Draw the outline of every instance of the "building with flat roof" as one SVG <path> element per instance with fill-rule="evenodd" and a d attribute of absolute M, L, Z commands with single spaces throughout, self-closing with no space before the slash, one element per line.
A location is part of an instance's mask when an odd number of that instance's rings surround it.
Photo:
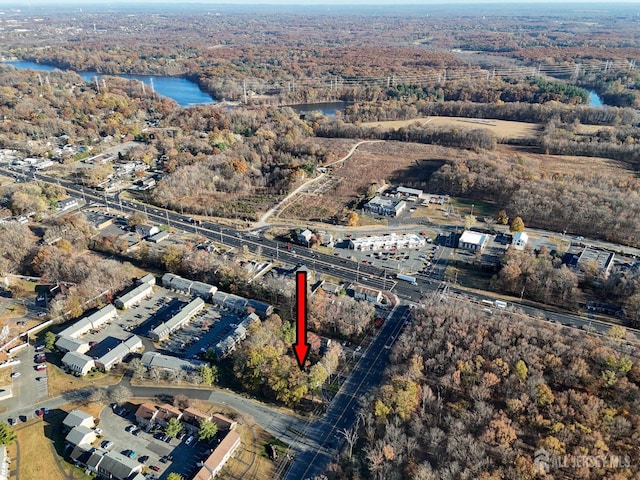
<path fill-rule="evenodd" d="M 483 251 L 489 239 L 489 235 L 473 231 L 465 230 L 459 240 L 458 246 L 463 249 L 475 252 L 479 251 Z"/>
<path fill-rule="evenodd" d="M 158 342 L 165 339 L 175 331 L 179 329 L 187 323 L 204 307 L 205 303 L 202 298 L 197 297 L 188 304 L 174 316 L 165 322 L 162 323 L 149 332 L 149 337 L 154 341 Z"/>
<path fill-rule="evenodd" d="M 355 250 L 361 251 L 378 250 L 388 250 L 410 248 L 418 248 L 423 246 L 427 243 L 424 237 L 410 233 L 400 235 L 393 233 L 388 235 L 353 238 L 349 239 L 349 248 Z"/>
<path fill-rule="evenodd" d="M 153 243 L 159 243 L 168 238 L 169 234 L 169 231 L 165 230 L 163 230 L 149 237 L 148 240 Z"/>
<path fill-rule="evenodd" d="M 423 191 L 419 189 L 415 189 L 400 186 L 395 189 L 395 193 L 398 195 L 405 197 L 413 197 L 422 198 L 423 194 Z"/>
<path fill-rule="evenodd" d="M 517 232 L 513 234 L 512 244 L 516 250 L 523 250 L 526 245 L 527 245 L 528 241 L 528 234 L 525 232 Z"/>
<path fill-rule="evenodd" d="M 598 249 L 588 246 L 586 246 L 575 261 L 575 267 L 583 271 L 589 268 L 589 263 L 596 265 L 598 273 L 604 277 L 608 276 L 614 263 L 615 255 L 613 252 Z"/>
<path fill-rule="evenodd" d="M 385 198 L 377 195 L 371 199 L 364 205 L 363 209 L 379 215 L 398 216 L 402 211 L 406 209 L 407 204 L 404 200 L 396 198 Z"/>

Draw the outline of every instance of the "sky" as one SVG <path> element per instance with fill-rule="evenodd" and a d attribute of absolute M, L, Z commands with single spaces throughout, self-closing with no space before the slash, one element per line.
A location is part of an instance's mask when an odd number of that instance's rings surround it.
<path fill-rule="evenodd" d="M 440 4 L 486 4 L 505 3 L 512 4 L 516 3 L 527 4 L 543 3 L 566 4 L 598 3 L 605 4 L 611 3 L 600 0 L 479 0 L 187 0 L 179 3 L 185 3 L 219 5 L 248 5 L 252 4 L 273 5 L 417 5 Z M 0 4 L 15 6 L 30 6 L 45 5 L 49 6 L 66 5 L 92 5 L 95 0 L 3 0 Z M 101 6 L 124 4 L 176 4 L 176 0 L 101 0 Z M 640 0 L 614 0 L 614 3 L 636 3 L 640 8 Z"/>

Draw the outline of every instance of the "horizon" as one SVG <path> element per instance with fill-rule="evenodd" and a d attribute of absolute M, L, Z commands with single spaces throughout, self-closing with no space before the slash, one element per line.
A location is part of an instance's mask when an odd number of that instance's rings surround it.
<path fill-rule="evenodd" d="M 621 4 L 636 4 L 640 7 L 638 0 L 617 0 L 613 2 L 606 2 L 602 0 L 564 0 L 560 2 L 552 0 L 456 0 L 452 1 L 440 0 L 350 0 L 346 2 L 338 0 L 233 0 L 194 0 L 181 3 L 185 5 L 206 5 L 229 6 L 245 5 L 276 6 L 298 6 L 303 7 L 311 5 L 316 6 L 391 6 L 414 5 L 472 5 L 513 4 L 526 5 L 543 3 L 547 4 L 551 3 L 557 6 L 567 5 L 600 4 L 604 5 Z M 41 6 L 80 6 L 88 8 L 95 7 L 106 7 L 118 5 L 132 5 L 141 4 L 145 5 L 170 4 L 175 6 L 175 0 L 109 0 L 98 5 L 88 4 L 86 0 L 36 0 L 10 1 L 0 8 L 25 8 Z"/>

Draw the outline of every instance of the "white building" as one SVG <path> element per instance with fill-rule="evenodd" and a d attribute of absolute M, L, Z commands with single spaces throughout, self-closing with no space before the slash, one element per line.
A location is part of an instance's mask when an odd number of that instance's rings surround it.
<path fill-rule="evenodd" d="M 94 417 L 87 413 L 81 410 L 76 409 L 72 411 L 67 415 L 63 421 L 63 426 L 69 429 L 80 425 L 84 426 L 88 428 L 93 428 L 95 425 Z"/>
<path fill-rule="evenodd" d="M 157 226 L 145 224 L 140 224 L 136 226 L 136 233 L 143 237 L 149 237 L 158 233 L 159 232 L 159 228 Z"/>
<path fill-rule="evenodd" d="M 407 188 L 401 186 L 396 188 L 396 193 L 399 195 L 407 197 L 413 197 L 422 198 L 423 194 L 423 191 L 419 189 Z"/>
<path fill-rule="evenodd" d="M 117 316 L 117 311 L 115 307 L 110 304 L 95 312 L 90 316 L 82 318 L 66 329 L 59 333 L 59 336 L 65 336 L 73 338 L 77 338 L 82 335 L 93 329 L 99 328 L 99 327 Z"/>
<path fill-rule="evenodd" d="M 68 352 L 63 356 L 62 361 L 63 365 L 64 365 L 72 371 L 80 374 L 84 376 L 93 368 L 95 367 L 95 363 L 94 359 L 82 353 L 74 352 Z"/>
<path fill-rule="evenodd" d="M 76 198 L 71 197 L 57 201 L 57 207 L 59 211 L 65 211 L 79 206 L 78 199 Z"/>
<path fill-rule="evenodd" d="M 367 287 L 363 285 L 352 284 L 351 289 L 353 293 L 354 298 L 360 300 L 364 300 L 373 303 L 378 303 L 382 301 L 383 296 L 380 290 L 375 289 Z"/>
<path fill-rule="evenodd" d="M 65 438 L 66 442 L 74 446 L 83 445 L 89 445 L 96 441 L 96 434 L 94 430 L 85 426 L 80 425 L 72 428 L 69 432 Z"/>
<path fill-rule="evenodd" d="M 217 291 L 217 287 L 212 285 L 197 281 L 193 281 L 191 288 L 191 294 L 197 296 L 201 297 L 206 300 L 209 300 Z"/>
<path fill-rule="evenodd" d="M 170 319 L 160 324 L 149 332 L 149 337 L 154 341 L 158 342 L 167 338 L 170 334 L 179 329 L 193 318 L 205 305 L 204 301 L 198 297 L 185 306 L 183 309 Z"/>
<path fill-rule="evenodd" d="M 483 250 L 488 242 L 489 236 L 481 233 L 467 230 L 463 232 L 463 233 L 459 240 L 459 248 L 475 252 Z"/>
<path fill-rule="evenodd" d="M 73 352 L 83 354 L 90 350 L 90 346 L 88 342 L 71 337 L 62 336 L 57 339 L 55 346 L 59 351 L 64 352 Z"/>
<path fill-rule="evenodd" d="M 6 445 L 0 445 L 0 480 L 8 480 L 9 476 L 9 459 L 7 455 Z"/>
<path fill-rule="evenodd" d="M 208 458 L 200 465 L 202 465 L 200 469 L 193 478 L 193 480 L 210 480 L 214 479 L 224 466 L 230 457 L 234 455 L 241 443 L 241 438 L 239 434 L 233 430 L 230 430 L 224 438 L 212 452 Z"/>
<path fill-rule="evenodd" d="M 98 367 L 105 371 L 109 371 L 114 366 L 121 362 L 130 354 L 141 349 L 142 345 L 142 340 L 135 335 L 133 335 L 124 341 L 95 361 L 97 367 Z"/>
<path fill-rule="evenodd" d="M 123 310 L 129 308 L 137 303 L 141 300 L 149 296 L 153 293 L 153 289 L 152 284 L 145 282 L 140 284 L 122 296 L 115 299 L 114 303 L 116 307 Z"/>
<path fill-rule="evenodd" d="M 409 233 L 400 235 L 393 233 L 388 235 L 363 237 L 359 238 L 351 238 L 348 245 L 350 249 L 363 251 L 368 250 L 386 250 L 410 248 L 418 248 L 422 247 L 426 244 L 426 240 L 421 236 Z"/>
<path fill-rule="evenodd" d="M 526 245 L 528 242 L 528 234 L 525 232 L 518 232 L 513 235 L 513 238 L 512 243 L 515 249 L 519 250 L 523 250 Z"/>
<path fill-rule="evenodd" d="M 379 196 L 375 196 L 364 205 L 364 210 L 370 211 L 370 212 L 382 215 L 397 216 L 408 206 L 404 200 L 391 198 L 384 198 Z"/>
<path fill-rule="evenodd" d="M 185 279 L 177 275 L 170 273 L 165 273 L 162 278 L 162 285 L 166 288 L 180 292 L 190 296 L 191 290 L 193 283 L 193 281 Z"/>

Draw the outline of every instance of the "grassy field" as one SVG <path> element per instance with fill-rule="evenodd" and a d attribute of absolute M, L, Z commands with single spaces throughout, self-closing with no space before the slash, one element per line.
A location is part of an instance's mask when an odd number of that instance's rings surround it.
<path fill-rule="evenodd" d="M 406 120 L 374 122 L 367 122 L 362 124 L 363 126 L 374 127 L 380 127 L 388 129 L 396 129 L 416 124 L 423 126 L 425 125 L 437 127 L 448 127 L 462 129 L 475 129 L 480 128 L 488 130 L 498 138 L 513 139 L 537 137 L 541 130 L 541 126 L 537 124 L 521 122 L 489 119 L 474 119 L 470 118 L 438 116 L 439 117 L 431 117 Z"/>
<path fill-rule="evenodd" d="M 75 377 L 74 375 L 65 373 L 62 369 L 53 364 L 49 363 L 47 367 L 47 371 L 49 391 L 49 396 L 57 396 L 72 390 L 79 390 L 96 386 L 103 386 L 115 384 L 120 380 L 120 376 L 115 374 L 97 373 L 92 376 L 82 377 Z M 53 356 L 53 353 L 48 353 L 47 356 Z"/>
<path fill-rule="evenodd" d="M 52 439 L 45 437 L 45 429 L 46 421 L 39 419 L 35 419 L 26 424 L 21 426 L 17 431 L 17 439 L 19 451 L 19 457 L 17 460 L 18 478 L 23 479 L 32 479 L 45 478 L 53 480 L 66 479 L 66 475 L 61 472 L 59 468 L 53 451 L 51 445 Z"/>

